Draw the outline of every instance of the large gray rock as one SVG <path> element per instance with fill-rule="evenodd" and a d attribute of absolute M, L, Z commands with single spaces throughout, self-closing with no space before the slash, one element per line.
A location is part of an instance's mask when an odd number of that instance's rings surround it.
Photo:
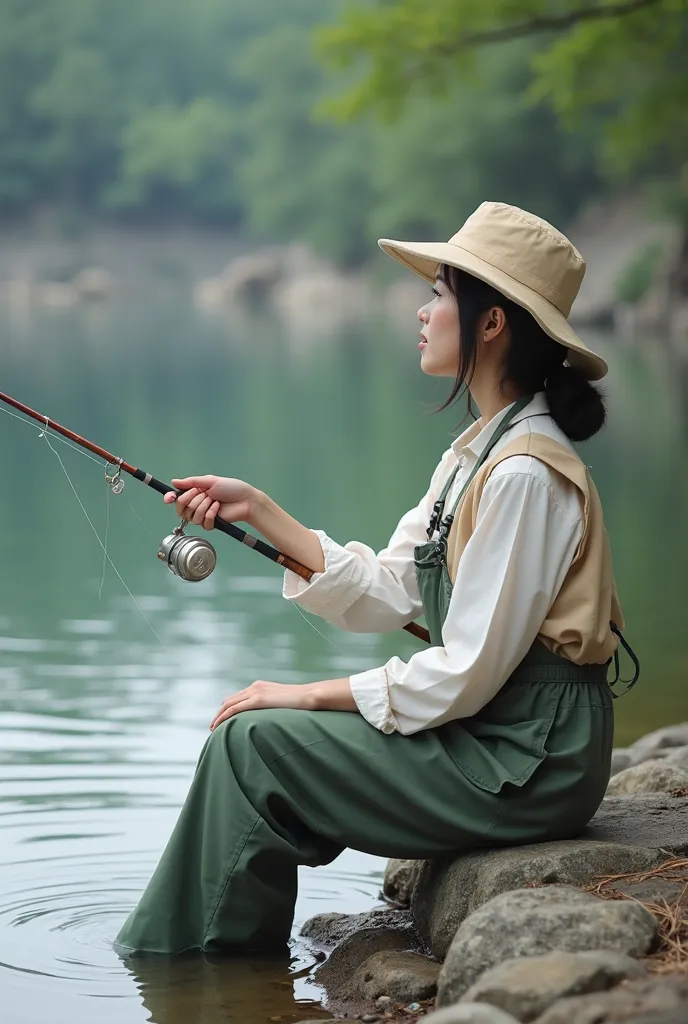
<path fill-rule="evenodd" d="M 642 906 L 636 902 L 606 900 L 567 886 L 547 886 L 502 893 L 481 906 L 461 924 L 450 947 L 440 973 L 437 1002 L 438 1006 L 456 1002 L 486 971 L 509 958 L 540 955 L 555 950 L 574 952 L 604 949 L 639 957 L 651 950 L 657 939 L 656 919 Z"/>
<path fill-rule="evenodd" d="M 469 914 L 498 894 L 534 884 L 558 884 L 582 886 L 591 882 L 595 877 L 644 871 L 667 859 L 661 851 L 640 849 L 611 842 L 572 840 L 538 844 L 497 850 L 479 851 L 450 860 L 425 861 L 419 874 L 412 900 L 412 911 L 421 938 L 439 960 L 444 958 L 460 924 Z"/>
<path fill-rule="evenodd" d="M 658 752 L 677 747 L 688 746 L 688 721 L 680 724 L 663 727 L 644 736 L 627 748 L 631 756 L 633 764 L 638 764 L 643 761 L 655 758 Z"/>
<path fill-rule="evenodd" d="M 610 1024 L 622 1021 L 626 1024 L 630 1024 L 639 1017 L 653 1024 L 660 1024 L 665 1014 L 678 1013 L 677 1024 L 684 1024 L 688 1017 L 688 979 L 662 978 L 630 981 L 607 992 L 569 997 L 559 1000 L 538 1018 L 536 1024 Z"/>
<path fill-rule="evenodd" d="M 386 995 L 397 1001 L 407 1003 L 431 998 L 436 993 L 440 964 L 433 960 L 414 952 L 404 951 L 380 951 L 367 958 L 356 970 L 351 981 L 352 994 L 364 1000 L 374 1000 L 382 995 Z"/>
<path fill-rule="evenodd" d="M 582 834 L 582 838 L 616 843 L 633 847 L 664 851 L 662 859 L 669 855 L 681 856 L 688 853 L 688 798 L 676 798 L 663 794 L 631 797 L 608 797 L 604 799 L 597 813 Z"/>
<path fill-rule="evenodd" d="M 357 969 L 370 957 L 379 952 L 409 950 L 412 946 L 407 934 L 403 929 L 381 928 L 374 927 L 359 930 L 348 936 L 334 948 L 328 959 L 315 972 L 314 977 L 317 983 L 325 988 L 329 999 L 340 1002 L 357 1002 L 361 1001 L 352 984 L 352 980 Z"/>
<path fill-rule="evenodd" d="M 387 864 L 384 875 L 383 888 L 384 896 L 393 903 L 401 907 L 406 907 L 410 905 L 411 897 L 419 871 L 423 862 L 418 860 L 398 859 L 390 859 Z"/>
<path fill-rule="evenodd" d="M 512 1014 L 520 1021 L 531 1021 L 561 997 L 609 989 L 625 978 L 645 976 L 645 967 L 631 957 L 607 950 L 576 952 L 556 951 L 537 956 L 507 960 L 484 973 L 462 998 L 462 1002 L 485 1002 L 499 1007 Z"/>
<path fill-rule="evenodd" d="M 301 929 L 301 935 L 320 945 L 327 947 L 336 945 L 359 931 L 374 929 L 379 929 L 401 933 L 407 948 L 418 946 L 418 940 L 411 914 L 407 911 L 385 908 L 359 914 L 325 913 L 316 915 L 305 922 Z"/>
<path fill-rule="evenodd" d="M 623 770 L 611 778 L 607 790 L 607 796 L 627 796 L 637 794 L 662 793 L 670 793 L 676 790 L 688 788 L 688 773 L 665 759 L 651 759 Z"/>
<path fill-rule="evenodd" d="M 496 1007 L 483 1003 L 461 1003 L 442 1008 L 420 1018 L 419 1022 L 423 1024 L 518 1024 L 516 1018 Z"/>

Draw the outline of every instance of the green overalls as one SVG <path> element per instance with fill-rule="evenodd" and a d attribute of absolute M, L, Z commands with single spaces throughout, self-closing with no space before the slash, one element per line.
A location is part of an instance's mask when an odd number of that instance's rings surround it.
<path fill-rule="evenodd" d="M 144 952 L 177 953 L 188 949 L 255 951 L 283 946 L 289 940 L 297 891 L 297 866 L 327 865 L 348 847 L 382 857 L 429 858 L 502 844 L 520 844 L 576 836 L 594 814 L 603 797 L 609 777 L 613 730 L 612 696 L 604 665 L 577 665 L 553 654 L 538 641 L 492 700 L 471 718 L 462 718 L 410 735 L 381 733 L 357 713 L 271 709 L 242 712 L 215 729 L 203 748 L 189 793 L 167 847 L 144 894 L 115 940 L 121 953 Z M 442 645 L 441 629 L 452 591 L 445 559 L 449 525 L 444 520 L 438 538 L 416 548 L 418 584 L 433 645 Z M 525 399 L 507 414 L 477 465 L 481 465 Z M 430 537 L 442 514 L 440 509 L 428 531 Z"/>

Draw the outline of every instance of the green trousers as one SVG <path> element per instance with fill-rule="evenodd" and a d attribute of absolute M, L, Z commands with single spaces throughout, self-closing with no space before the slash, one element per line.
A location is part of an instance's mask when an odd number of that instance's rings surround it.
<path fill-rule="evenodd" d="M 192 949 L 257 951 L 283 946 L 290 936 L 297 888 L 297 866 L 329 864 L 346 846 L 383 857 L 429 858 L 477 848 L 571 837 L 579 833 L 601 803 L 609 776 L 613 732 L 611 698 L 603 666 L 575 666 L 538 645 L 491 702 L 475 716 L 409 736 L 381 733 L 355 713 L 279 709 L 242 712 L 221 725 L 205 743 L 185 806 L 146 892 L 116 939 L 120 951 L 174 953 Z"/>

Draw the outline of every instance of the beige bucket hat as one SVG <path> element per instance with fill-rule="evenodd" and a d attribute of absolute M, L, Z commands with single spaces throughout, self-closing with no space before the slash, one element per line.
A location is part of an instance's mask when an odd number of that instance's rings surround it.
<path fill-rule="evenodd" d="M 567 237 L 546 221 L 517 207 L 495 202 L 483 202 L 448 242 L 406 242 L 383 238 L 377 242 L 385 252 L 430 282 L 434 282 L 440 264 L 449 264 L 481 279 L 530 312 L 546 333 L 568 349 L 567 362 L 581 369 L 591 381 L 601 379 L 609 371 L 605 360 L 588 348 L 572 329 L 567 319 L 585 273 L 585 261 Z"/>

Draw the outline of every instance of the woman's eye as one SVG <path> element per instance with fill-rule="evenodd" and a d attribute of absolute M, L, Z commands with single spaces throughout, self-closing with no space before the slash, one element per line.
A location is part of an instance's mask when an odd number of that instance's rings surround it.
<path fill-rule="evenodd" d="M 436 287 L 433 286 L 431 289 L 432 293 L 439 298 L 440 294 Z"/>

